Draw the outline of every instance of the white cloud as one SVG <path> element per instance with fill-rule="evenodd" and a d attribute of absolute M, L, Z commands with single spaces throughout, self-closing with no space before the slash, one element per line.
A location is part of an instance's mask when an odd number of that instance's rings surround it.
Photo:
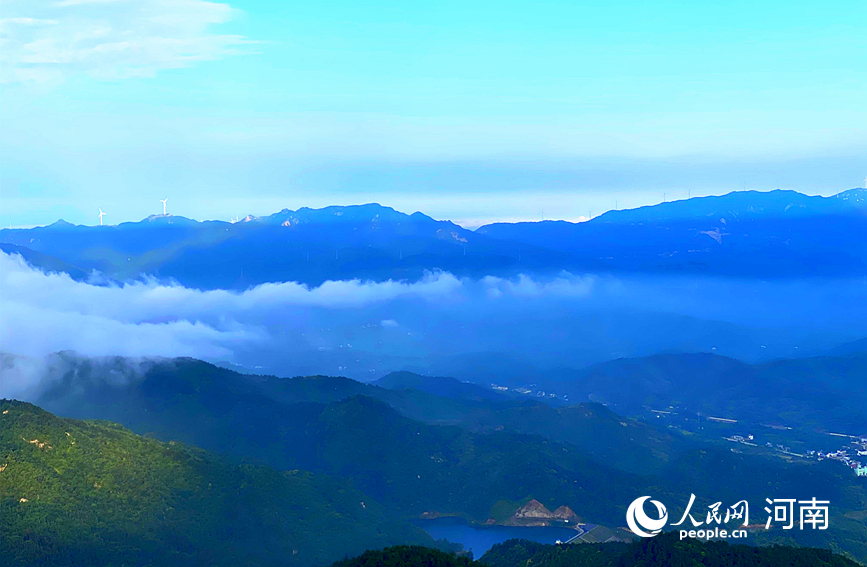
<path fill-rule="evenodd" d="M 3 297 L 3 310 L 0 319 L 0 350 L 24 355 L 37 356 L 61 350 L 74 350 L 90 356 L 115 355 L 138 356 L 194 356 L 204 358 L 231 357 L 233 348 L 266 339 L 268 333 L 261 325 L 276 314 L 289 319 L 306 309 L 350 310 L 402 299 L 441 301 L 462 296 L 464 284 L 449 273 L 432 274 L 416 283 L 394 282 L 329 281 L 314 289 L 294 282 L 265 284 L 241 293 L 223 290 L 201 291 L 177 285 L 164 285 L 153 281 L 116 286 L 98 286 L 75 281 L 65 274 L 46 274 L 27 265 L 20 256 L 0 253 L 0 291 Z"/>
<path fill-rule="evenodd" d="M 314 341 L 320 327 L 339 327 L 359 316 L 373 318 L 383 328 L 403 327 L 397 320 L 410 314 L 434 313 L 445 309 L 498 311 L 501 301 L 486 304 L 481 297 L 514 298 L 574 298 L 589 295 L 595 279 L 566 275 L 541 283 L 523 275 L 514 280 L 489 277 L 481 280 L 460 279 L 449 273 L 434 272 L 415 282 L 394 281 L 368 282 L 357 280 L 328 281 L 315 288 L 294 282 L 263 284 L 243 292 L 220 290 L 205 291 L 151 281 L 119 285 L 95 285 L 74 281 L 67 274 L 45 273 L 29 266 L 20 256 L 0 253 L 0 291 L 4 300 L 0 324 L 0 350 L 34 357 L 61 350 L 74 350 L 90 356 L 118 355 L 133 356 L 193 356 L 203 358 L 229 358 L 237 348 L 255 348 L 290 329 L 303 331 L 307 341 Z"/>
<path fill-rule="evenodd" d="M 211 27 L 231 21 L 237 13 L 229 4 L 200 0 L 65 0 L 61 2 L 40 2 L 14 3 L 3 10 L 13 16 L 0 20 L 0 44 L 2 48 L 3 82 L 54 82 L 81 73 L 108 79 L 154 76 L 159 70 L 187 67 L 198 62 L 219 59 L 244 52 L 244 47 L 254 43 L 240 35 L 214 33 Z"/>
<path fill-rule="evenodd" d="M 292 282 L 264 284 L 242 292 L 222 290 L 204 291 L 152 281 L 120 285 L 93 285 L 73 280 L 66 274 L 46 274 L 27 265 L 19 255 L 0 254 L 0 352 L 39 357 L 59 350 L 74 350 L 88 356 L 178 357 L 183 356 L 230 362 L 281 375 L 335 373 L 366 378 L 422 361 L 470 353 L 507 353 L 547 366 L 566 366 L 596 362 L 620 356 L 639 356 L 667 350 L 704 351 L 719 345 L 718 353 L 754 356 L 750 344 L 772 345 L 774 356 L 791 355 L 793 345 L 811 344 L 815 350 L 866 335 L 864 281 L 795 281 L 761 282 L 699 278 L 642 277 L 626 279 L 603 275 L 576 276 L 564 272 L 556 277 L 462 278 L 443 272 L 430 273 L 419 281 L 329 281 L 315 288 Z"/>
<path fill-rule="evenodd" d="M 20 257 L 0 254 L 0 288 L 3 298 L 2 317 L 0 321 L 0 350 L 17 354 L 36 356 L 67 349 L 95 356 L 103 355 L 152 356 L 156 355 L 214 357 L 228 356 L 232 351 L 225 345 L 249 342 L 261 338 L 260 332 L 255 328 L 238 325 L 225 325 L 219 329 L 201 322 L 196 317 L 146 320 L 133 311 L 124 313 L 124 297 L 132 299 L 134 295 L 119 288 L 101 287 L 75 282 L 65 274 L 45 274 L 28 266 Z M 158 308 L 153 314 L 161 313 Z"/>
<path fill-rule="evenodd" d="M 506 295 L 513 297 L 581 297 L 589 295 L 593 289 L 596 278 L 593 276 L 577 277 L 565 272 L 559 276 L 547 281 L 538 281 L 526 275 L 522 274 L 513 280 L 492 276 L 487 276 L 481 280 L 486 287 L 487 295 L 492 298 L 497 298 Z"/>

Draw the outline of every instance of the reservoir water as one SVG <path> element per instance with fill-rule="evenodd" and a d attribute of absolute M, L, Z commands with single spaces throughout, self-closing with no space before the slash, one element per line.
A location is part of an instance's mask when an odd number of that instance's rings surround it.
<path fill-rule="evenodd" d="M 460 543 L 468 550 L 472 550 L 474 556 L 477 560 L 494 545 L 510 539 L 520 538 L 542 543 L 554 544 L 558 540 L 565 541 L 579 533 L 573 529 L 557 527 L 524 527 L 502 526 L 478 526 L 468 525 L 464 520 L 457 518 L 440 518 L 431 520 L 419 520 L 414 523 L 423 529 L 434 539 L 446 539 L 454 543 Z"/>

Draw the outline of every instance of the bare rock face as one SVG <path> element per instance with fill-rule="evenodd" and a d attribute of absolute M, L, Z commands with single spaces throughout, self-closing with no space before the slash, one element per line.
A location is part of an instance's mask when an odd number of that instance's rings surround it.
<path fill-rule="evenodd" d="M 570 508 L 564 505 L 559 507 L 554 511 L 550 511 L 547 507 L 537 500 L 533 499 L 517 509 L 513 514 L 505 523 L 506 525 L 523 526 L 541 526 L 562 525 L 563 523 L 576 525 L 580 521 L 580 517 Z"/>
<path fill-rule="evenodd" d="M 523 506 L 517 509 L 514 515 L 515 519 L 552 519 L 555 517 L 550 510 L 545 507 L 542 503 L 534 499 Z"/>
<path fill-rule="evenodd" d="M 579 517 L 572 509 L 567 506 L 560 506 L 553 512 L 553 516 L 558 519 L 565 520 L 572 522 L 579 521 Z"/>

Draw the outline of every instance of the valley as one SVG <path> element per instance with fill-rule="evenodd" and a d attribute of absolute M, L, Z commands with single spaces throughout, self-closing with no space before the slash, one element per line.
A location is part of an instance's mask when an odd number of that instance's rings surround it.
<path fill-rule="evenodd" d="M 288 2 L 258 0 L 5 0 L 0 16 L 0 567 L 867 567 L 867 45 L 865 0 L 712 2 L 616 1 Z"/>
<path fill-rule="evenodd" d="M 592 401 L 570 406 L 509 396 L 487 387 L 445 378 L 428 379 L 411 373 L 394 374 L 369 385 L 338 377 L 281 378 L 240 374 L 192 359 L 156 360 L 143 367 L 122 358 L 89 359 L 62 352 L 53 365 L 67 369 L 45 384 L 35 402 L 48 410 L 69 417 L 116 421 L 140 434 L 197 446 L 233 458 L 282 470 L 300 469 L 347 479 L 367 496 L 404 520 L 453 517 L 475 526 L 557 526 L 581 534 L 600 526 L 601 541 L 633 538 L 622 526 L 625 507 L 636 495 L 650 493 L 671 503 L 684 500 L 683 494 L 696 493 L 701 507 L 716 499 L 732 502 L 746 498 L 760 511 L 763 499 L 777 493 L 809 497 L 821 485 L 822 497 L 833 502 L 834 544 L 857 557 L 863 551 L 863 524 L 857 518 L 867 510 L 867 484 L 848 469 L 828 460 L 782 459 L 761 448 L 725 440 L 720 433 L 734 424 L 706 420 L 700 431 L 663 426 L 663 418 L 626 417 Z M 828 545 L 823 533 L 769 531 L 755 534 L 756 540 Z M 2 361 L 6 370 L 27 362 L 6 354 Z M 734 486 L 724 479 L 742 479 Z"/>
<path fill-rule="evenodd" d="M 3 287 L 17 332 L 5 335 L 0 361 L 6 399 L 2 424 L 3 545 L 21 565 L 42 562 L 111 564 L 108 557 L 170 565 L 196 558 L 218 564 L 322 566 L 374 548 L 410 544 L 489 557 L 513 538 L 592 549 L 645 550 L 628 522 L 629 504 L 645 494 L 668 507 L 665 539 L 680 515 L 710 526 L 715 508 L 743 501 L 750 513 L 749 544 L 820 547 L 859 561 L 867 560 L 867 457 L 867 360 L 861 304 L 848 302 L 862 293 L 856 248 L 841 248 L 815 279 L 780 271 L 780 279 L 762 280 L 768 254 L 792 266 L 817 243 L 793 238 L 782 256 L 773 236 L 811 230 L 811 223 L 840 218 L 846 231 L 864 222 L 859 190 L 831 198 L 807 198 L 785 192 L 733 194 L 603 215 L 585 223 L 491 225 L 472 232 L 453 224 L 376 205 L 303 209 L 232 223 L 194 221 L 166 214 L 116 226 L 83 227 L 66 224 L 1 232 Z M 829 501 L 828 530 L 789 529 L 763 519 L 768 500 Z M 724 251 L 700 248 L 686 266 L 670 258 L 689 239 L 706 239 Z M 606 242 L 613 255 L 599 261 L 588 242 Z M 731 238 L 737 228 L 760 238 Z M 55 321 L 52 333 L 41 333 L 43 321 Z M 730 296 L 708 299 L 707 293 L 725 290 Z M 647 246 L 633 249 L 623 243 L 637 239 Z M 597 270 L 582 276 L 564 270 Z"/>

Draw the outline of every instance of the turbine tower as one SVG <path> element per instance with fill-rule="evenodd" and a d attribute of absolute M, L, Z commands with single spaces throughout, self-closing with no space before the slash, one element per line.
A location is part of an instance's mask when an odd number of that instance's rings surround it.
<path fill-rule="evenodd" d="M 103 224 L 103 216 L 107 215 L 100 208 L 99 211 L 99 218 L 100 226 L 104 225 Z"/>
<path fill-rule="evenodd" d="M 166 208 L 167 198 L 159 201 L 162 202 L 163 206 L 163 215 L 166 216 Z"/>

